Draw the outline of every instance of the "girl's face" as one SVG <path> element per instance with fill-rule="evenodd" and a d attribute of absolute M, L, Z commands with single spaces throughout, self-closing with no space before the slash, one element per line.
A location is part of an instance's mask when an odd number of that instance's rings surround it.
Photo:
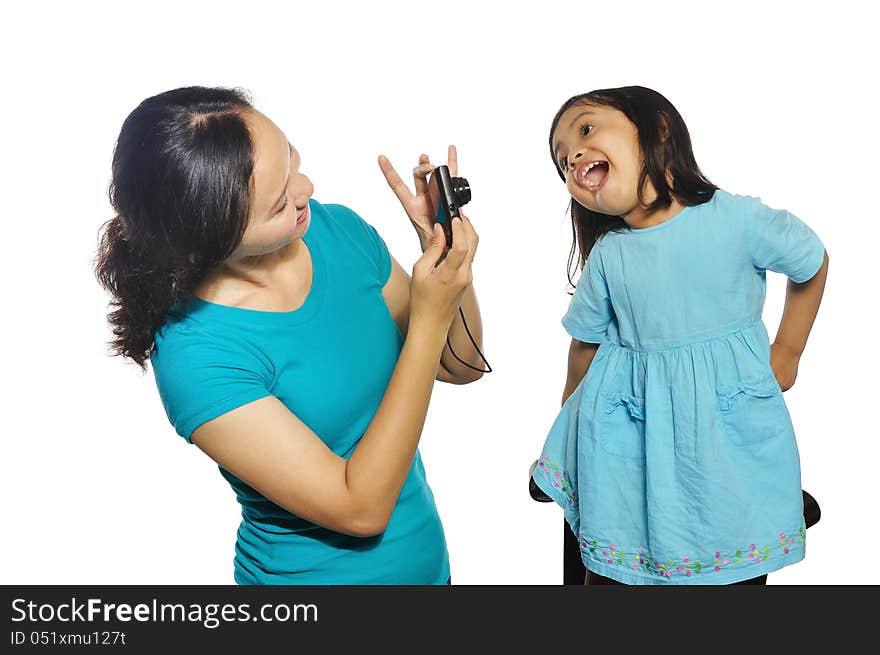
<path fill-rule="evenodd" d="M 299 172 L 300 157 L 281 130 L 269 119 L 257 111 L 249 111 L 245 116 L 253 144 L 254 154 L 254 166 L 251 181 L 251 200 L 246 229 L 239 245 L 229 258 L 234 259 L 262 255 L 279 249 L 302 237 L 308 229 L 310 216 L 308 206 L 308 201 L 314 190 L 309 178 Z"/>
<path fill-rule="evenodd" d="M 638 181 L 643 162 L 636 128 L 623 113 L 612 107 L 581 104 L 570 107 L 562 115 L 553 134 L 553 147 L 557 165 L 565 178 L 568 191 L 579 204 L 595 212 L 616 216 L 625 216 L 641 206 L 638 196 Z M 650 201 L 651 187 L 647 180 L 646 199 Z"/>

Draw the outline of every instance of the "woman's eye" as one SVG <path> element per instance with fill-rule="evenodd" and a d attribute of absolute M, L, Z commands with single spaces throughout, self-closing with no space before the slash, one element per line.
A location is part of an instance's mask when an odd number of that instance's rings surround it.
<path fill-rule="evenodd" d="M 593 129 L 592 125 L 586 124 L 581 127 L 581 135 L 582 137 L 586 137 L 592 130 Z"/>

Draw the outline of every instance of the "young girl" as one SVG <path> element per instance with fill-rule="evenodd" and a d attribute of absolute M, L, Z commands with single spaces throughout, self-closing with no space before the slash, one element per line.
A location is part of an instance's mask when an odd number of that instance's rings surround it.
<path fill-rule="evenodd" d="M 562 410 L 551 429 L 533 479 L 561 507 L 578 540 L 589 583 L 662 584 L 728 584 L 765 578 L 767 573 L 803 559 L 805 530 L 798 454 L 793 428 L 781 392 L 791 387 L 824 289 L 828 257 L 814 231 L 788 212 L 768 208 L 755 198 L 727 193 L 708 181 L 695 162 L 687 129 L 679 113 L 662 95 L 642 87 L 623 87 L 574 96 L 561 107 L 551 125 L 550 146 L 557 169 L 572 197 L 571 214 L 582 274 L 563 323 L 572 338 Z M 781 325 L 771 346 L 762 318 L 767 269 L 790 277 Z"/>

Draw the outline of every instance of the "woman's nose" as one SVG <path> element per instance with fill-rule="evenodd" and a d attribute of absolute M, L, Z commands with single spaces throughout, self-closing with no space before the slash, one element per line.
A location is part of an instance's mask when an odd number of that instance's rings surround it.
<path fill-rule="evenodd" d="M 309 178 L 305 175 L 301 174 L 297 186 L 296 194 L 294 198 L 295 205 L 298 207 L 304 207 L 314 192 L 314 187 Z"/>

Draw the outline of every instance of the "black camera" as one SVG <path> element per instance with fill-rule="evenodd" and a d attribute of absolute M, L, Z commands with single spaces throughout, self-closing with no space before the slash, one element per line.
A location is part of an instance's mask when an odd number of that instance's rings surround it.
<path fill-rule="evenodd" d="M 460 217 L 460 207 L 467 203 L 471 200 L 471 191 L 467 178 L 451 176 L 447 165 L 439 165 L 433 172 L 429 181 L 429 190 L 431 201 L 436 210 L 435 222 L 440 223 L 445 234 L 447 247 L 452 246 L 452 235 L 451 222 L 453 218 Z"/>

